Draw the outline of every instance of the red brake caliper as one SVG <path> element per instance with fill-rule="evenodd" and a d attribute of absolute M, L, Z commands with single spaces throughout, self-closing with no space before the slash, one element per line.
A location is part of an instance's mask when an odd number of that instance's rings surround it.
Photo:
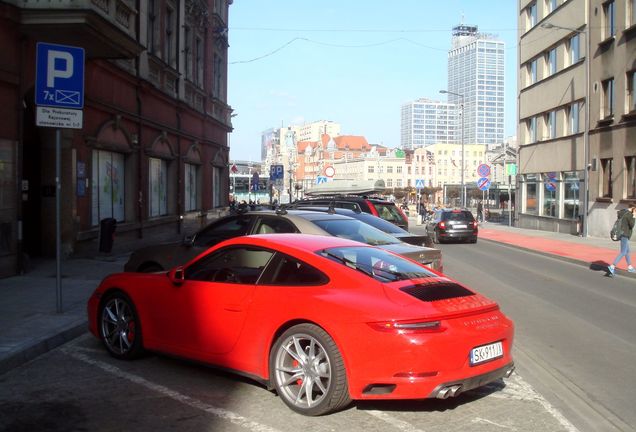
<path fill-rule="evenodd" d="M 297 360 L 293 360 L 292 364 L 294 368 L 295 368 L 299 366 L 299 362 Z M 302 379 L 299 379 L 296 381 L 297 385 L 301 386 L 303 382 Z"/>

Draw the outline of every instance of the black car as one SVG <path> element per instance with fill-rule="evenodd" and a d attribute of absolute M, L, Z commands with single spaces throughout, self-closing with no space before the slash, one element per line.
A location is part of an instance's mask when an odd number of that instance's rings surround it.
<path fill-rule="evenodd" d="M 473 215 L 469 210 L 461 209 L 440 209 L 435 211 L 433 215 L 426 224 L 426 230 L 428 235 L 432 238 L 434 243 L 440 243 L 453 240 L 460 241 L 465 241 L 476 244 L 478 235 L 478 224 Z"/>
<path fill-rule="evenodd" d="M 381 218 L 368 213 L 363 212 L 358 209 L 354 210 L 340 208 L 311 206 L 300 206 L 295 208 L 307 210 L 327 212 L 331 212 L 351 217 L 361 221 L 389 234 L 406 243 L 420 246 L 433 247 L 433 240 L 427 235 L 414 234 L 400 227 Z"/>
<path fill-rule="evenodd" d="M 303 199 L 295 201 L 291 207 L 306 207 L 310 206 L 343 208 L 345 209 L 356 210 L 376 216 L 388 221 L 405 230 L 408 230 L 408 217 L 398 207 L 395 203 L 384 199 L 366 196 L 344 195 L 337 195 L 339 196 L 312 198 L 313 199 Z"/>

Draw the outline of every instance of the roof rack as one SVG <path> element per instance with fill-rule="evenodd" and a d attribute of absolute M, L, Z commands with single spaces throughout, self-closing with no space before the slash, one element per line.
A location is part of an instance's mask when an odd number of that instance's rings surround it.
<path fill-rule="evenodd" d="M 334 195 L 360 195 L 379 194 L 384 193 L 386 188 L 384 180 L 364 180 L 356 181 L 334 180 L 329 182 L 319 184 L 314 186 L 305 193 L 307 196 Z"/>

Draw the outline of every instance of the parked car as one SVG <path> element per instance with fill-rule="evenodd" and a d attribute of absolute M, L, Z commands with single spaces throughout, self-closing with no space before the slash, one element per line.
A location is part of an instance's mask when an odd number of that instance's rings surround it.
<path fill-rule="evenodd" d="M 392 223 L 405 230 L 408 230 L 408 218 L 404 213 L 394 202 L 379 198 L 373 198 L 365 196 L 345 195 L 339 195 L 332 197 L 328 197 L 310 198 L 298 200 L 293 203 L 291 207 L 302 207 L 313 206 L 342 208 L 356 210 L 377 216 Z"/>
<path fill-rule="evenodd" d="M 353 210 L 342 208 L 311 206 L 304 207 L 299 205 L 296 209 L 337 213 L 357 219 L 374 227 L 395 237 L 403 242 L 420 246 L 433 247 L 433 240 L 427 235 L 414 234 L 404 229 L 377 216 L 363 212 L 358 209 Z"/>
<path fill-rule="evenodd" d="M 266 210 L 232 215 L 218 219 L 182 242 L 148 246 L 133 252 L 124 267 L 125 272 L 153 272 L 166 270 L 185 263 L 208 248 L 226 239 L 244 235 L 271 233 L 302 233 L 322 235 L 331 235 L 351 239 L 390 250 L 413 259 L 436 270 L 443 271 L 441 251 L 437 249 L 412 245 L 404 242 L 365 223 L 347 216 L 306 210 L 281 210 L 277 211 Z"/>
<path fill-rule="evenodd" d="M 277 234 L 236 237 L 216 245 L 191 261 L 164 274 L 119 273 L 105 277 L 88 301 L 88 320 L 91 333 L 100 339 L 108 352 L 117 359 L 133 359 L 148 350 L 205 363 L 251 377 L 274 391 L 290 409 L 305 415 L 321 415 L 342 409 L 354 400 L 448 398 L 509 376 L 514 368 L 512 356 L 514 325 L 500 310 L 497 303 L 449 278 L 386 250 L 335 237 L 298 234 Z"/>
<path fill-rule="evenodd" d="M 439 243 L 452 240 L 461 241 L 467 241 L 473 243 L 477 243 L 478 233 L 478 224 L 473 215 L 470 211 L 463 209 L 437 209 L 426 224 L 426 230 L 428 235 L 432 238 L 434 243 Z"/>

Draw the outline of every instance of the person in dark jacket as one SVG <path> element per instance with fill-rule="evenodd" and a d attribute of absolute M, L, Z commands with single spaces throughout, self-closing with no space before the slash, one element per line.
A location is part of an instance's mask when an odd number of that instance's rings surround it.
<path fill-rule="evenodd" d="M 627 271 L 632 273 L 636 272 L 636 270 L 631 264 L 631 254 L 629 242 L 631 237 L 635 222 L 634 214 L 636 211 L 636 203 L 631 203 L 628 209 L 625 209 L 618 213 L 621 221 L 619 234 L 620 242 L 620 252 L 608 268 L 610 277 L 615 275 L 615 267 L 624 256 L 628 266 Z"/>

